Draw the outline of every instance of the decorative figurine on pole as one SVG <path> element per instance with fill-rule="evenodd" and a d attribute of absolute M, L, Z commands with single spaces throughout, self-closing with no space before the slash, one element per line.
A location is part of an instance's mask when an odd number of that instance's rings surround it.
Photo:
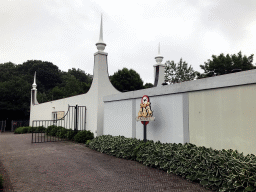
<path fill-rule="evenodd" d="M 137 121 L 141 121 L 141 122 L 144 126 L 144 142 L 146 142 L 146 126 L 149 122 L 150 121 L 154 121 L 155 119 L 155 117 L 152 117 L 153 113 L 150 107 L 149 97 L 146 95 L 144 95 L 141 100 L 140 109 L 140 111 L 138 113 L 138 117 L 136 119 Z"/>

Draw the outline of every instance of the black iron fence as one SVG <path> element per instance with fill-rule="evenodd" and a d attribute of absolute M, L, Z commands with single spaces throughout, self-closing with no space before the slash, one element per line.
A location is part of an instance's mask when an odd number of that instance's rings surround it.
<path fill-rule="evenodd" d="M 29 120 L 21 120 L 23 121 L 17 120 L 12 120 L 11 123 L 11 131 L 13 132 L 17 129 L 15 128 L 22 127 L 28 127 L 29 125 Z"/>
<path fill-rule="evenodd" d="M 15 128 L 22 127 L 28 127 L 29 125 L 29 120 L 12 120 L 11 123 L 11 132 L 13 132 L 17 129 Z M 0 121 L 0 130 L 1 132 L 5 132 L 6 130 L 7 122 L 5 119 L 4 121 Z"/>
<path fill-rule="evenodd" d="M 56 141 L 60 141 L 67 140 L 69 136 L 73 136 L 72 135 L 74 130 L 75 134 L 79 131 L 86 130 L 86 108 L 85 106 L 81 106 L 75 105 L 77 106 L 68 106 L 68 111 L 63 117 L 61 113 L 55 112 L 53 115 L 53 120 L 33 120 L 32 123 L 32 143 L 52 142 Z"/>
<path fill-rule="evenodd" d="M 0 121 L 0 129 L 1 133 L 4 132 L 5 132 L 6 124 L 6 120 L 2 121 Z"/>

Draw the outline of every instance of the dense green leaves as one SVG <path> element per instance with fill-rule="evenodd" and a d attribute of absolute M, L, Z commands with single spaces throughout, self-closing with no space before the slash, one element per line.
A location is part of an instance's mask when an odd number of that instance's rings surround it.
<path fill-rule="evenodd" d="M 0 175 L 0 190 L 4 189 L 3 188 L 3 186 L 4 180 L 2 175 Z"/>
<path fill-rule="evenodd" d="M 144 88 L 142 79 L 141 79 L 139 74 L 137 72 L 132 69 L 128 70 L 127 68 L 123 68 L 122 70 L 118 70 L 118 72 L 115 72 L 113 76 L 110 76 L 110 80 L 112 84 L 117 90 L 121 92 L 132 91 L 142 89 Z"/>
<path fill-rule="evenodd" d="M 205 73 L 201 74 L 197 71 L 196 73 L 199 79 L 202 78 L 209 77 L 231 73 L 233 72 L 233 70 L 239 69 L 243 71 L 254 69 L 256 68 L 253 64 L 253 54 L 248 57 L 244 55 L 244 57 L 241 52 L 241 50 L 237 55 L 235 54 L 231 55 L 227 54 L 226 57 L 223 53 L 218 56 L 214 55 L 212 55 L 212 59 L 210 59 L 202 65 L 200 65 L 201 69 L 203 69 Z"/>
<path fill-rule="evenodd" d="M 145 89 L 148 88 L 152 88 L 154 85 L 151 83 L 145 83 L 144 87 Z"/>
<path fill-rule="evenodd" d="M 78 132 L 74 138 L 75 141 L 81 143 L 86 143 L 88 139 L 89 140 L 90 140 L 94 138 L 94 134 L 92 132 L 84 130 L 85 131 L 82 131 Z"/>
<path fill-rule="evenodd" d="M 172 61 L 167 61 L 165 64 L 165 80 L 166 82 L 170 82 L 171 84 L 178 83 L 186 81 L 194 80 L 195 76 L 195 72 L 191 66 L 188 67 L 188 64 L 184 61 L 182 61 L 182 57 L 179 62 L 177 64 Z"/>
<path fill-rule="evenodd" d="M 29 60 L 20 65 L 17 65 L 10 62 L 2 64 L 0 64 L 0 111 L 2 120 L 8 118 L 17 119 L 29 119 L 31 92 L 32 84 L 34 79 L 34 75 L 35 71 L 37 72 L 36 76 L 36 80 L 38 92 L 37 97 L 39 103 L 65 98 L 67 97 L 85 93 L 89 90 L 92 80 L 89 74 L 85 74 L 85 72 L 79 69 L 75 69 L 73 68 L 67 72 L 63 72 L 59 70 L 57 66 L 49 62 L 42 61 L 38 60 Z"/>
<path fill-rule="evenodd" d="M 74 68 L 68 70 L 68 74 L 72 75 L 73 76 L 78 80 L 81 82 L 88 83 L 86 84 L 90 84 L 92 83 L 92 79 L 90 78 L 90 74 L 87 74 L 82 70 L 78 68 L 77 70 Z"/>
<path fill-rule="evenodd" d="M 46 137 L 51 136 L 55 136 L 61 139 L 65 139 L 72 140 L 79 143 L 89 143 L 88 140 L 94 139 L 94 134 L 90 131 L 84 130 L 80 131 L 80 130 L 77 132 L 71 129 L 67 129 L 63 127 L 59 126 L 51 125 L 46 128 L 42 126 L 38 127 L 19 127 L 15 129 L 14 134 L 21 134 L 28 133 L 32 133 L 32 131 L 35 133 L 46 133 Z"/>

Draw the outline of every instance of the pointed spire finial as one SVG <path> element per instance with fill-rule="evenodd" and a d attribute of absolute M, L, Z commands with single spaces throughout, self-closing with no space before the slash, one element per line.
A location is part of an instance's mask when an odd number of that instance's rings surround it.
<path fill-rule="evenodd" d="M 158 52 L 158 56 L 155 57 L 157 64 L 161 64 L 162 60 L 163 60 L 163 56 L 160 55 L 160 43 L 159 41 Z"/>
<path fill-rule="evenodd" d="M 100 33 L 99 42 L 103 42 L 103 32 L 102 19 L 102 13 L 101 15 L 101 20 Z"/>
<path fill-rule="evenodd" d="M 102 17 L 102 13 L 101 15 L 101 21 L 100 30 L 100 34 L 98 43 L 96 43 L 97 49 L 100 51 L 104 51 L 106 45 L 103 41 L 103 30 Z"/>
<path fill-rule="evenodd" d="M 36 89 L 37 85 L 36 84 L 36 73 L 35 71 L 34 78 L 34 83 L 32 85 L 33 89 Z"/>

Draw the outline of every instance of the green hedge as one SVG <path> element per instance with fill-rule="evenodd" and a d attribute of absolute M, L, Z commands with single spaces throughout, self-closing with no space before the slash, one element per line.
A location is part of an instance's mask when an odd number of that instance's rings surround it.
<path fill-rule="evenodd" d="M 76 132 L 74 130 L 70 129 L 68 129 L 66 135 L 67 139 L 70 140 L 74 141 L 74 137 L 76 134 Z"/>
<path fill-rule="evenodd" d="M 62 127 L 60 127 L 59 132 L 57 132 L 56 136 L 60 138 L 67 138 L 67 129 Z"/>
<path fill-rule="evenodd" d="M 4 180 L 3 182 L 3 177 L 4 176 L 0 175 L 0 189 L 3 189 L 3 184 Z"/>
<path fill-rule="evenodd" d="M 90 140 L 94 138 L 94 134 L 90 131 L 87 131 L 87 130 L 75 132 L 75 131 L 71 129 L 67 129 L 63 127 L 59 126 L 51 125 L 46 128 L 42 126 L 38 127 L 21 127 L 17 128 L 14 132 L 14 134 L 21 134 L 28 133 L 32 133 L 32 129 L 34 133 L 35 132 L 44 132 L 49 136 L 54 136 L 58 137 L 62 139 L 66 139 L 77 142 L 82 143 L 86 143 L 88 139 L 89 140 Z"/>
<path fill-rule="evenodd" d="M 34 132 L 42 132 L 46 130 L 46 128 L 42 126 L 38 127 L 19 127 L 15 129 L 14 134 L 21 134 L 28 133 L 32 133 L 32 129 Z"/>
<path fill-rule="evenodd" d="M 182 144 L 172 144 L 157 142 L 155 143 L 151 140 L 146 142 L 133 138 L 132 139 L 121 136 L 102 135 L 92 140 L 86 142 L 86 146 L 97 151 L 118 157 L 137 161 L 143 163 L 144 165 L 160 169 L 181 176 L 185 179 L 200 183 L 202 185 L 206 188 L 216 191 L 256 191 L 256 156 L 252 154 L 245 156 L 236 150 L 234 152 L 232 149 L 226 150 L 213 150 L 212 148 L 200 147 L 190 143 Z"/>
<path fill-rule="evenodd" d="M 88 139 L 89 140 L 90 140 L 94 138 L 94 134 L 92 132 L 84 130 L 85 131 L 81 131 L 77 133 L 74 137 L 74 141 L 78 142 L 79 143 L 86 143 Z"/>
<path fill-rule="evenodd" d="M 14 134 L 23 134 L 23 127 L 18 127 L 20 128 L 16 128 L 14 132 Z"/>

